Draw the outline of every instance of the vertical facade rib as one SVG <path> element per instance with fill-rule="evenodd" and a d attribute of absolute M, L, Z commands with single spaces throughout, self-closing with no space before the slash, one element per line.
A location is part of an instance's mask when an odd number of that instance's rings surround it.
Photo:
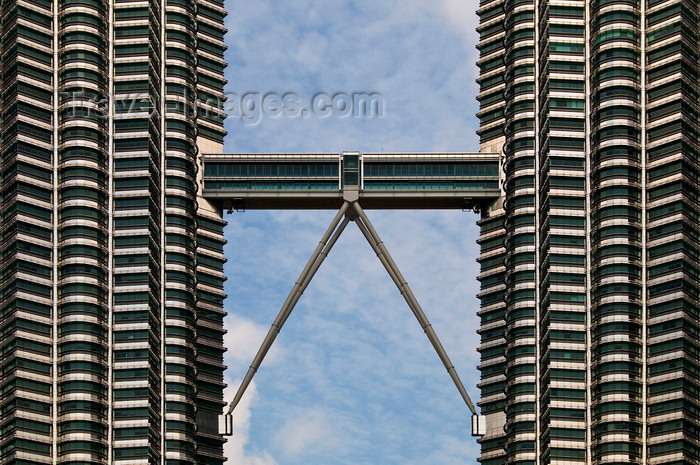
<path fill-rule="evenodd" d="M 221 212 L 199 195 L 199 152 L 220 153 L 224 134 L 220 108 L 223 97 L 223 1 L 214 0 L 10 0 L 0 4 L 1 85 L 3 109 L 0 138 L 0 227 L 2 264 L 0 274 L 0 464 L 60 463 L 103 464 L 222 464 L 222 444 L 214 421 L 223 404 L 223 222 Z"/>
<path fill-rule="evenodd" d="M 517 464 L 696 463 L 700 462 L 697 350 L 698 293 L 698 112 L 700 108 L 698 59 L 700 6 L 697 1 L 563 0 L 536 2 L 529 0 L 483 0 L 479 8 L 481 150 L 503 152 L 505 179 L 503 198 L 483 211 L 481 222 L 481 366 L 482 413 L 487 416 L 488 432 L 481 440 L 483 465 Z"/>

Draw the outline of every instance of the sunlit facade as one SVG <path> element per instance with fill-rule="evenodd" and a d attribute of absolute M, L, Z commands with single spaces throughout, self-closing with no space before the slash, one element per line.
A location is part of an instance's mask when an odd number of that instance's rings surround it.
<path fill-rule="evenodd" d="M 0 83 L 2 106 L 0 141 L 0 465 L 58 464 L 222 464 L 222 438 L 217 434 L 216 416 L 223 406 L 223 222 L 220 209 L 214 208 L 198 193 L 199 153 L 221 153 L 224 133 L 220 115 L 215 111 L 223 96 L 223 0 L 13 0 L 1 2 Z"/>
<path fill-rule="evenodd" d="M 698 233 L 700 74 L 700 5 L 697 0 L 563 0 L 543 2 L 528 0 L 482 0 L 479 8 L 481 151 L 504 153 L 505 188 L 503 198 L 482 213 L 481 228 L 481 330 L 481 412 L 487 416 L 488 433 L 480 439 L 482 465 L 624 464 L 629 463 L 700 464 L 700 382 Z"/>

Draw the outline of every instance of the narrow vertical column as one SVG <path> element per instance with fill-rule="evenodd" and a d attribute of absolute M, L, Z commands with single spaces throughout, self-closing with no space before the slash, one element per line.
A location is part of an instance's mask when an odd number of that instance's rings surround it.
<path fill-rule="evenodd" d="M 591 212 L 593 206 L 591 184 L 592 180 L 591 173 L 592 156 L 591 145 L 591 102 L 590 98 L 591 80 L 590 70 L 591 62 L 590 44 L 591 40 L 591 4 L 587 0 L 584 5 L 585 37 L 585 106 L 586 110 L 585 117 L 585 148 L 586 152 L 585 161 L 585 234 L 586 274 L 585 280 L 586 286 L 586 313 L 585 317 L 586 327 L 586 353 L 585 357 L 586 365 L 586 437 L 585 441 L 586 447 L 586 465 L 592 465 L 592 447 L 593 443 L 592 436 L 593 432 L 592 425 L 592 405 L 593 401 L 592 376 L 593 372 L 592 367 L 593 358 L 592 353 L 592 300 L 591 287 L 592 277 L 591 273 L 592 255 L 592 243 Z"/>
<path fill-rule="evenodd" d="M 481 218 L 478 223 L 480 228 L 480 255 L 478 259 L 480 270 L 479 315 L 481 322 L 478 332 L 480 339 L 480 363 L 481 377 L 479 385 L 481 393 L 480 412 L 487 420 L 488 429 L 478 441 L 481 445 L 480 463 L 502 463 L 506 458 L 505 442 L 507 438 L 506 407 L 509 385 L 507 378 L 506 304 L 505 297 L 507 275 L 505 259 L 507 251 L 504 200 L 507 180 L 512 168 L 508 167 L 509 159 L 505 159 L 503 168 L 506 174 L 502 188 L 504 193 L 501 198 L 482 208 Z M 479 80 L 479 127 L 480 151 L 500 153 L 504 151 L 507 115 L 515 110 L 515 103 L 507 94 L 507 81 L 510 77 L 506 61 L 506 19 L 511 3 L 503 0 L 485 0 L 480 2 L 477 12 L 479 19 Z M 534 379 L 519 387 L 518 395 L 534 403 Z M 523 99 L 517 104 L 524 112 L 531 103 Z M 534 424 L 531 420 L 525 427 L 534 434 Z"/>
<path fill-rule="evenodd" d="M 646 464 L 648 459 L 648 433 L 649 429 L 648 418 L 648 318 L 648 299 L 647 240 L 648 236 L 647 221 L 647 153 L 646 149 L 647 137 L 647 88 L 646 84 L 647 76 L 647 56 L 646 52 L 647 38 L 647 0 L 640 0 L 640 64 L 640 82 L 641 86 L 640 93 L 641 104 L 640 119 L 640 156 L 641 218 L 641 343 L 641 463 Z"/>
<path fill-rule="evenodd" d="M 542 398 L 545 390 L 542 385 L 543 321 L 542 315 L 541 282 L 542 269 L 541 252 L 542 248 L 541 227 L 541 207 L 542 203 L 541 194 L 542 187 L 541 178 L 542 155 L 540 151 L 541 143 L 539 135 L 542 128 L 540 124 L 540 76 L 541 70 L 540 65 L 543 41 L 548 39 L 548 37 L 543 38 L 540 32 L 540 25 L 541 17 L 540 10 L 547 2 L 534 0 L 533 24 L 534 34 L 534 79 L 532 92 L 534 96 L 534 115 L 532 115 L 534 131 L 532 135 L 534 155 L 534 262 L 534 321 L 535 360 L 534 375 L 536 396 L 534 409 L 535 423 L 535 442 L 534 446 L 535 458 L 535 465 L 550 465 L 548 460 L 542 460 L 543 453 L 542 434 L 543 413 Z M 510 327 L 508 331 L 516 332 L 516 328 Z M 515 146 L 515 139 L 507 142 Z M 506 204 L 511 200 L 506 197 Z M 518 150 L 513 150 L 514 155 Z M 547 457 L 551 457 L 548 452 Z"/>
<path fill-rule="evenodd" d="M 107 67 L 108 79 L 106 101 L 107 134 L 108 140 L 107 146 L 108 204 L 108 227 L 107 261 L 108 265 L 107 326 L 107 419 L 108 423 L 107 438 L 107 464 L 113 464 L 114 448 L 114 326 L 114 243 L 112 239 L 114 235 L 114 153 L 114 83 L 114 0 L 109 0 L 108 8 Z"/>
<path fill-rule="evenodd" d="M 643 270 L 645 315 L 641 324 L 645 346 L 642 389 L 646 391 L 646 430 L 642 431 L 647 463 L 682 464 L 697 461 L 698 451 L 697 432 L 700 428 L 700 419 L 693 414 L 700 406 L 700 396 L 697 391 L 698 375 L 700 368 L 697 355 L 700 351 L 698 319 L 700 312 L 700 267 L 698 261 L 700 254 L 700 205 L 698 200 L 700 189 L 700 148 L 697 135 L 700 131 L 700 74 L 698 70 L 698 52 L 700 48 L 700 2 L 647 0 L 641 8 L 641 61 L 645 67 L 641 74 L 641 122 L 643 130 L 642 176 L 646 175 L 642 189 L 643 241 Z"/>
<path fill-rule="evenodd" d="M 160 110 L 160 82 L 162 70 L 160 53 L 161 17 L 161 1 L 135 2 L 111 0 L 110 7 L 112 14 L 111 42 L 112 78 L 111 84 L 112 118 L 111 137 L 112 203 L 112 332 L 112 462 L 118 464 L 148 457 L 154 462 L 159 462 L 162 437 L 160 429 L 162 411 L 160 398 L 161 360 L 162 279 L 162 258 L 161 231 L 163 206 L 161 174 L 162 156 Z"/>
<path fill-rule="evenodd" d="M 58 293 L 57 249 L 60 238 L 57 233 L 57 216 L 58 188 L 56 144 L 56 53 L 57 1 L 40 2 L 14 1 L 1 3 L 0 8 L 2 23 L 2 59 L 0 63 L 0 100 L 3 110 L 0 114 L 0 205 L 0 331 L 1 337 L 0 365 L 2 369 L 0 380 L 0 429 L 2 436 L 2 461 L 23 461 L 46 465 L 56 461 L 58 398 L 57 380 L 58 366 L 56 361 L 58 336 L 56 297 Z"/>
<path fill-rule="evenodd" d="M 223 252 L 223 223 L 220 209 L 210 204 L 201 194 L 201 183 L 198 182 L 197 202 L 196 297 L 197 306 L 196 391 L 197 421 L 196 443 L 196 461 L 215 465 L 223 462 L 223 438 L 219 436 L 215 419 L 225 405 L 223 398 L 224 381 L 223 346 L 224 335 L 223 320 L 225 314 L 222 303 L 224 295 Z M 203 170 L 199 161 L 204 154 L 217 154 L 223 152 L 223 140 L 225 132 L 223 127 L 224 80 L 224 18 L 226 14 L 223 0 L 197 0 L 194 28 L 197 46 L 193 62 L 194 85 L 197 98 L 195 102 L 196 117 L 193 121 L 196 127 L 197 165 L 196 179 L 200 182 Z"/>
<path fill-rule="evenodd" d="M 59 234 L 57 303 L 58 307 L 58 447 L 59 461 L 82 461 L 100 465 L 107 462 L 109 422 L 107 400 L 109 363 L 108 356 L 109 309 L 107 301 L 111 285 L 109 281 L 108 246 L 112 238 L 108 234 L 110 222 L 109 200 L 108 110 L 105 106 L 108 93 L 108 1 L 101 0 L 86 4 L 59 2 L 58 18 L 57 81 L 54 85 L 58 90 L 58 167 L 59 199 L 57 212 Z"/>
<path fill-rule="evenodd" d="M 540 33 L 540 9 L 545 5 L 533 0 L 522 2 L 505 2 L 505 88 L 503 92 L 505 100 L 505 141 L 503 145 L 505 178 L 503 207 L 506 213 L 505 222 L 506 234 L 504 244 L 506 249 L 503 299 L 505 303 L 505 382 L 506 399 L 504 403 L 506 440 L 504 446 L 508 461 L 538 463 L 542 454 L 541 429 L 542 416 L 541 395 L 542 352 L 540 346 L 542 330 L 540 276 L 542 242 L 540 238 L 540 175 L 539 132 L 544 131 L 540 124 L 539 78 L 540 56 L 547 47 Z"/>
<path fill-rule="evenodd" d="M 641 457 L 641 438 L 643 402 L 641 398 L 643 337 L 641 324 L 644 289 L 642 278 L 643 240 L 642 205 L 644 193 L 641 189 L 642 140 L 645 136 L 641 131 L 641 103 L 640 68 L 645 66 L 640 51 L 640 26 L 644 19 L 640 14 L 639 4 L 616 0 L 610 2 L 594 0 L 589 9 L 590 107 L 590 207 L 591 239 L 590 289 L 591 297 L 592 433 L 591 453 L 601 462 L 638 463 Z"/>
<path fill-rule="evenodd" d="M 495 420 L 505 421 L 505 402 L 507 386 L 504 368 L 500 373 L 483 370 L 484 367 L 504 365 L 506 358 L 506 343 L 504 335 L 506 321 L 504 317 L 506 305 L 503 299 L 507 278 L 504 261 L 506 250 L 505 244 L 506 234 L 504 226 L 505 214 L 500 200 L 482 211 L 482 217 L 479 221 L 480 233 L 479 241 L 480 253 L 478 260 L 480 264 L 480 293 L 476 296 L 482 301 L 479 313 L 481 324 L 477 332 L 480 336 L 481 369 L 485 372 L 481 378 L 480 387 L 481 391 L 480 412 L 492 426 L 479 441 L 489 446 L 482 446 L 481 460 L 499 460 L 506 454 L 504 448 L 506 429 Z M 518 395 L 534 402 L 534 380 L 530 379 L 519 388 Z M 534 433 L 534 424 L 530 423 L 531 427 Z"/>
<path fill-rule="evenodd" d="M 166 438 L 167 434 L 167 376 L 168 368 L 166 362 L 166 341 L 167 335 L 166 320 L 168 312 L 167 303 L 167 262 L 168 251 L 166 235 L 166 189 L 167 149 L 166 134 L 167 92 L 166 65 L 168 56 L 166 47 L 167 39 L 167 0 L 160 0 L 158 12 L 160 28 L 157 33 L 159 37 L 158 48 L 159 59 L 158 64 L 159 82 L 158 89 L 159 93 L 158 105 L 154 104 L 154 109 L 158 114 L 160 151 L 159 156 L 160 209 L 158 217 L 160 225 L 158 237 L 160 250 L 159 277 L 161 285 L 159 289 L 159 308 L 160 318 L 158 322 L 159 328 L 159 357 L 158 361 L 160 375 L 158 389 L 158 399 L 160 415 L 158 427 L 160 442 L 157 446 L 159 451 L 160 464 L 165 465 L 167 458 Z M 192 255 L 193 250 L 188 252 L 185 256 Z M 183 327 L 180 331 L 185 335 L 186 332 Z M 193 221 L 194 217 L 188 220 Z"/>
<path fill-rule="evenodd" d="M 59 214 L 59 148 L 59 116 L 58 109 L 60 101 L 58 81 L 59 51 L 59 17 L 60 5 L 59 0 L 52 1 L 53 53 L 52 60 L 53 70 L 52 121 L 53 125 L 52 134 L 52 180 L 53 186 L 52 245 L 52 327 L 51 331 L 52 337 L 52 387 L 51 424 L 52 438 L 51 446 L 52 454 L 52 464 L 56 465 L 58 461 L 58 420 L 59 398 L 58 367 L 59 343 L 59 320 L 58 301 L 59 289 L 58 284 L 59 268 L 58 264 L 59 250 Z"/>

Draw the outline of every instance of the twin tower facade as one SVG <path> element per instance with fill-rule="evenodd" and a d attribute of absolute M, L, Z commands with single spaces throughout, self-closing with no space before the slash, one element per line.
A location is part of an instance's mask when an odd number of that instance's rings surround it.
<path fill-rule="evenodd" d="M 700 464 L 700 271 L 699 260 L 700 78 L 700 5 L 697 0 L 481 0 L 479 10 L 481 150 L 503 152 L 505 179 L 503 199 L 484 211 L 480 223 L 481 411 L 487 418 L 488 432 L 481 440 L 481 465 L 662 464 Z"/>
<path fill-rule="evenodd" d="M 0 275 L 0 465 L 73 464 L 222 464 L 222 440 L 215 421 L 223 406 L 223 222 L 220 209 L 214 208 L 198 194 L 199 154 L 222 151 L 223 50 L 223 0 L 10 0 L 0 3 Z"/>

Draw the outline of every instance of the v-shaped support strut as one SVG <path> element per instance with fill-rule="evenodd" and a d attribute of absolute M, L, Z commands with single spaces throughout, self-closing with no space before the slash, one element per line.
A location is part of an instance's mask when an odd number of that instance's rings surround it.
<path fill-rule="evenodd" d="M 223 416 L 220 426 L 221 434 L 229 435 L 233 434 L 232 413 L 238 404 L 278 334 L 306 288 L 349 222 L 354 221 L 380 260 L 423 329 L 472 414 L 476 415 L 475 408 L 450 359 L 405 279 L 363 210 L 357 201 L 345 201 L 331 223 L 300 275 L 281 308 L 238 389 L 229 407 L 227 414 Z"/>

